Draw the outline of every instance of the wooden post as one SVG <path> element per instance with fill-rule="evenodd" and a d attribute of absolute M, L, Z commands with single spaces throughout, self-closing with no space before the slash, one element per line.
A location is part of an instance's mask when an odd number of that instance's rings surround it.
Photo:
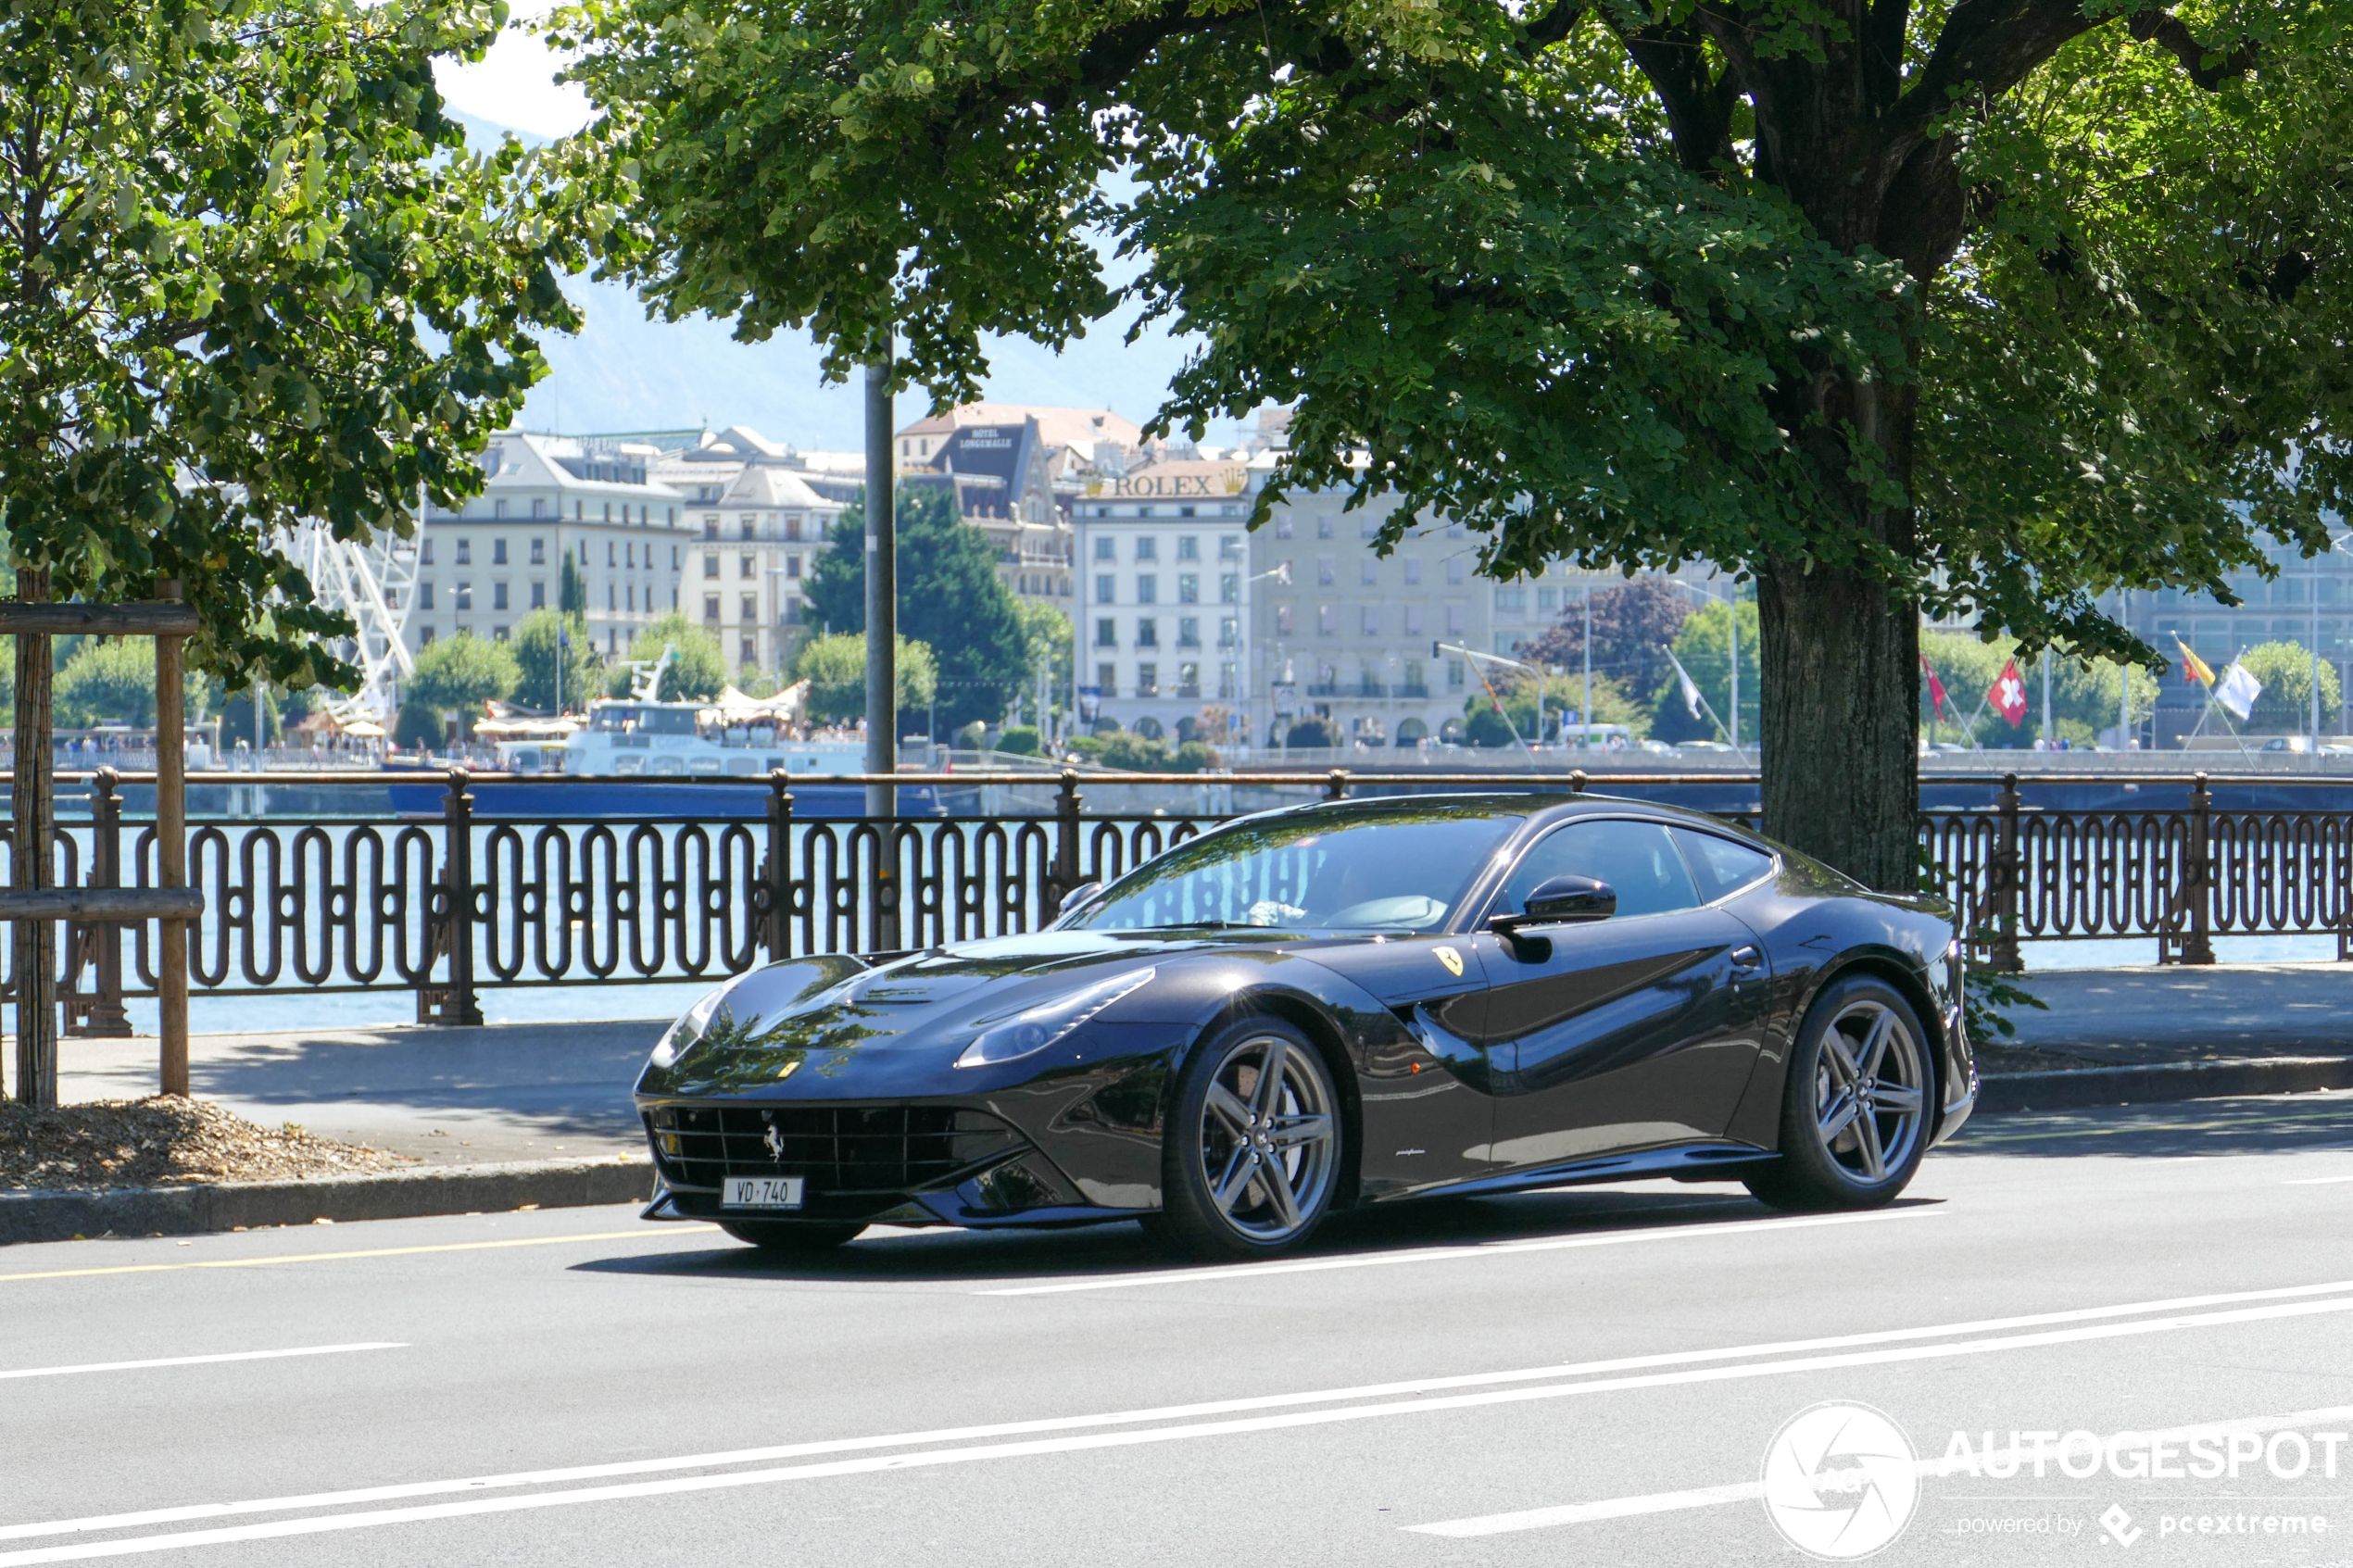
<path fill-rule="evenodd" d="M 127 1037 L 133 1033 L 122 998 L 121 955 L 122 926 L 111 922 L 91 922 L 80 926 L 90 960 L 92 989 L 86 999 L 68 996 L 69 1012 L 79 1010 L 80 1018 L 68 1017 L 66 1033 L 92 1036 Z M 109 766 L 97 769 L 91 794 L 93 844 L 89 887 L 108 892 L 121 889 L 120 834 L 120 801 L 118 771 Z"/>
<path fill-rule="evenodd" d="M 167 633 L 157 638 L 157 887 L 168 889 L 186 888 L 185 789 L 184 638 Z M 189 1095 L 188 922 L 178 920 L 159 921 L 157 978 L 160 1021 L 160 1085 L 163 1095 Z M 177 579 L 158 582 L 157 598 L 169 603 L 182 597 Z"/>
<path fill-rule="evenodd" d="M 19 892 L 54 888 L 53 759 L 50 743 L 53 659 L 52 638 L 42 632 L 17 634 L 12 811 L 14 836 L 11 885 Z M 17 1098 L 25 1104 L 46 1108 L 57 1104 L 57 931 L 52 922 L 35 919 L 14 922 L 13 966 L 18 1005 Z M 47 569 L 20 568 L 16 575 L 19 600 L 44 601 L 49 594 Z"/>
<path fill-rule="evenodd" d="M 1998 801 L 1998 837 L 1989 880 L 1994 916 L 1994 935 L 1988 967 L 2000 973 L 2017 973 L 2024 971 L 2017 935 L 2023 882 L 2023 853 L 2020 822 L 2021 799 L 2016 773 L 2006 773 Z"/>

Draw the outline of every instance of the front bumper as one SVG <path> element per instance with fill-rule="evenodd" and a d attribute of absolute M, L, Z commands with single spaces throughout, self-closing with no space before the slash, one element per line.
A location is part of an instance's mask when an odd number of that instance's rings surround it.
<path fill-rule="evenodd" d="M 657 1174 L 657 1189 L 645 1218 L 714 1221 L 729 1218 L 822 1222 L 892 1220 L 971 1226 L 1069 1224 L 1133 1217 L 1135 1210 L 1095 1204 L 1048 1155 L 1007 1121 L 968 1104 L 945 1101 L 820 1102 L 666 1099 L 640 1103 Z M 728 1176 L 803 1177 L 803 1206 L 796 1210 L 729 1210 L 723 1203 Z"/>

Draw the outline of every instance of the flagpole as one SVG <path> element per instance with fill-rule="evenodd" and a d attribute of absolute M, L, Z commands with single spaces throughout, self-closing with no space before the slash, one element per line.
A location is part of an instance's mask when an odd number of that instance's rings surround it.
<path fill-rule="evenodd" d="M 1744 758 L 1723 721 L 1716 712 L 1696 682 L 1692 679 L 1669 646 L 1660 645 L 1683 681 L 1687 684 L 1704 711 L 1734 750 L 1736 756 Z"/>

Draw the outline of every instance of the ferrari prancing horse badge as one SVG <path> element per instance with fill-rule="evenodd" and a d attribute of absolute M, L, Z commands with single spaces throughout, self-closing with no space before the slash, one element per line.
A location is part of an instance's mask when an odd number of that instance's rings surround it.
<path fill-rule="evenodd" d="M 1451 947 L 1441 946 L 1434 949 L 1435 955 L 1444 967 L 1455 977 L 1460 977 L 1464 972 L 1463 959 L 1457 950 Z"/>

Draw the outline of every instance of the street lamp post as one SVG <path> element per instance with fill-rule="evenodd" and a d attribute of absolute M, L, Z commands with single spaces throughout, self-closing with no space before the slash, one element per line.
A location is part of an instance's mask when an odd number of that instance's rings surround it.
<path fill-rule="evenodd" d="M 1541 735 L 1543 673 L 1539 667 L 1493 654 L 1481 652 L 1464 646 L 1432 642 L 1433 661 L 1450 653 L 1475 661 L 1493 664 L 1534 674 L 1538 682 L 1539 702 L 1539 740 Z M 1514 728 L 1513 733 L 1533 759 L 1535 750 Z"/>

